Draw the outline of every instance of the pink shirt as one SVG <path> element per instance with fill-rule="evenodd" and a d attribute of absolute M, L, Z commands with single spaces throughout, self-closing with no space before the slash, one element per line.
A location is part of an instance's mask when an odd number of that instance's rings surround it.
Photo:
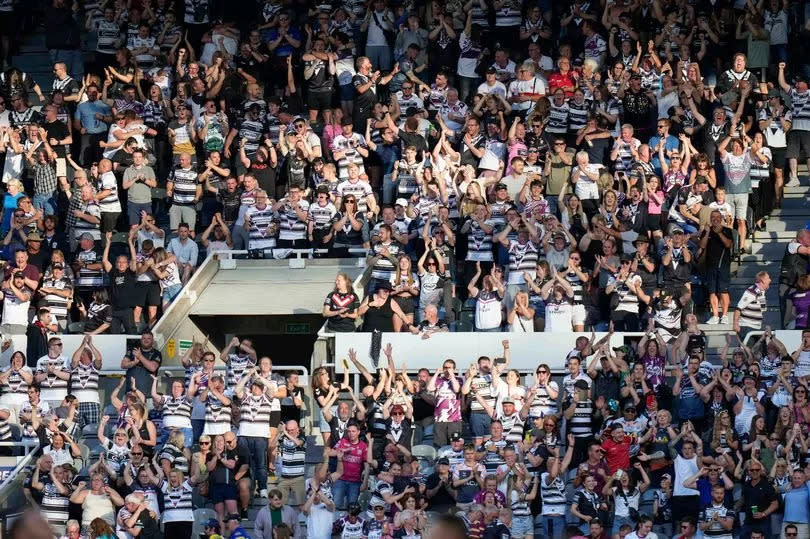
<path fill-rule="evenodd" d="M 367 444 L 359 439 L 357 443 L 353 444 L 346 437 L 337 442 L 335 449 L 344 450 L 343 461 L 343 474 L 340 479 L 350 482 L 360 482 L 363 468 L 367 452 Z"/>

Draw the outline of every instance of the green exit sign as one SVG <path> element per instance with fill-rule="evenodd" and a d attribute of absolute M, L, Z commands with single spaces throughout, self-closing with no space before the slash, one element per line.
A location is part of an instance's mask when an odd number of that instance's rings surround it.
<path fill-rule="evenodd" d="M 285 334 L 308 334 L 311 332 L 309 323 L 285 323 Z"/>

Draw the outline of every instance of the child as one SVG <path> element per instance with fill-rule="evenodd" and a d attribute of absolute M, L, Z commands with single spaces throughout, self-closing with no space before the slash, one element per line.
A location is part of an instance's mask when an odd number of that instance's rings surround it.
<path fill-rule="evenodd" d="M 733 212 L 730 204 L 725 201 L 726 195 L 726 190 L 722 187 L 717 187 L 715 191 L 715 198 L 716 200 L 709 205 L 709 209 L 718 211 L 722 214 L 725 227 L 732 228 L 733 224 Z"/>

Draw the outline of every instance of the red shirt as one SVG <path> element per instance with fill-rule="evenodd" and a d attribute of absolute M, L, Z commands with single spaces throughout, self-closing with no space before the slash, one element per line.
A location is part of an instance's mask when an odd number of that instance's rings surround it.
<path fill-rule="evenodd" d="M 559 72 L 556 72 L 549 77 L 549 95 L 553 94 L 557 88 L 564 87 L 576 87 L 576 81 L 572 75 L 572 71 L 569 71 L 564 75 Z M 565 92 L 566 97 L 571 97 L 574 93 L 568 89 Z"/>
<path fill-rule="evenodd" d="M 616 443 L 612 437 L 609 438 L 602 443 L 602 447 L 605 452 L 605 457 L 607 461 L 610 475 L 614 474 L 618 469 L 628 470 L 630 466 L 629 459 L 629 454 L 631 443 L 631 437 L 624 435 L 623 441 Z"/>
<path fill-rule="evenodd" d="M 359 439 L 356 444 L 352 444 L 347 438 L 343 438 L 335 444 L 335 448 L 345 450 L 343 458 L 344 469 L 343 474 L 340 479 L 350 482 L 360 482 L 367 451 L 367 446 L 365 442 Z"/>

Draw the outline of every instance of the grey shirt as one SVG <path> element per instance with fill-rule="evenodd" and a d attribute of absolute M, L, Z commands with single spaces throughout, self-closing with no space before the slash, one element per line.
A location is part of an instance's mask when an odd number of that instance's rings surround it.
<path fill-rule="evenodd" d="M 140 204 L 152 202 L 151 188 L 140 179 L 128 189 L 128 202 Z M 155 179 L 156 177 L 153 169 L 149 165 L 144 165 L 139 169 L 133 165 L 126 169 L 123 177 L 124 181 L 128 181 L 142 175 L 144 179 Z"/>

